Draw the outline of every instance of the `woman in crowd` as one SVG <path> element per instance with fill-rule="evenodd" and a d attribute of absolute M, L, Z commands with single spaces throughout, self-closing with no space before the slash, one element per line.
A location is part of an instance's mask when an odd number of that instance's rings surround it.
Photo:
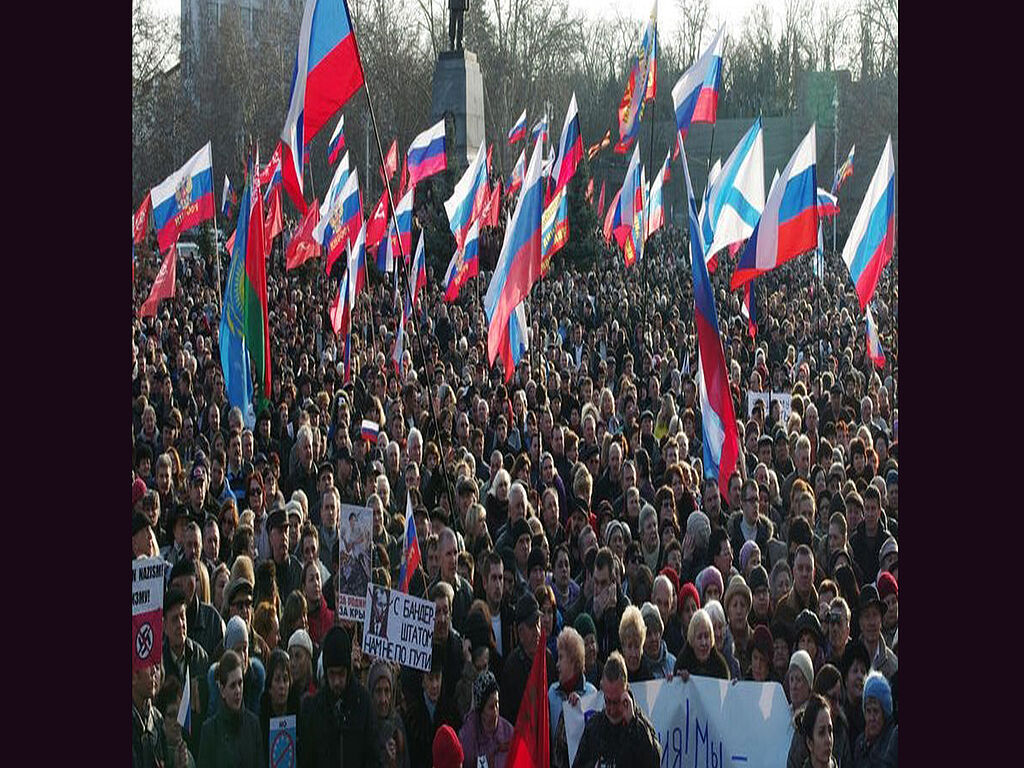
<path fill-rule="evenodd" d="M 898 749 L 898 727 L 893 721 L 893 703 L 891 689 L 884 675 L 878 672 L 871 672 L 865 680 L 863 694 L 864 732 L 857 737 L 853 752 L 853 765 L 857 768 L 891 768 L 897 765 Z"/>
<path fill-rule="evenodd" d="M 674 672 L 685 681 L 689 679 L 690 674 L 700 675 L 722 679 L 730 679 L 729 666 L 724 656 L 714 645 L 714 631 L 711 617 L 705 609 L 698 609 L 690 620 L 687 631 L 687 643 L 677 659 Z"/>
<path fill-rule="evenodd" d="M 377 750 L 382 766 L 389 768 L 409 768 L 409 757 L 406 733 L 404 723 L 396 705 L 396 678 L 394 666 L 389 662 L 378 659 L 371 664 L 367 678 L 367 689 L 370 695 L 373 728 L 377 744 Z"/>
<path fill-rule="evenodd" d="M 626 663 L 627 670 L 630 682 L 641 682 L 655 679 L 655 673 L 643 652 L 646 638 L 646 624 L 640 611 L 635 605 L 629 605 L 623 612 L 619 625 L 619 632 L 620 650 Z"/>
<path fill-rule="evenodd" d="M 239 766 L 245 768 L 261 768 L 265 765 L 262 732 L 258 717 L 243 706 L 243 660 L 233 650 L 226 650 L 217 666 L 216 682 L 221 704 L 216 713 L 203 724 L 198 764 L 199 768 L 223 768 Z"/>
<path fill-rule="evenodd" d="M 462 745 L 464 754 L 463 768 L 477 768 L 479 757 L 485 757 L 490 768 L 504 768 L 513 733 L 513 725 L 499 715 L 499 688 L 497 680 L 489 670 L 479 674 L 473 688 L 473 705 L 459 732 L 459 739 Z"/>
<path fill-rule="evenodd" d="M 259 719 L 262 732 L 262 744 L 265 762 L 269 762 L 269 727 L 271 719 L 291 715 L 297 715 L 299 711 L 300 699 L 298 691 L 292 690 L 292 680 L 289 664 L 289 655 L 284 651 L 276 647 L 271 653 L 267 667 L 266 685 L 260 700 L 260 712 Z"/>
<path fill-rule="evenodd" d="M 574 627 L 566 627 L 557 637 L 557 658 L 558 680 L 549 687 L 548 694 L 550 720 L 551 758 L 551 767 L 567 768 L 569 764 L 568 757 L 568 748 L 563 711 L 565 704 L 576 705 L 580 696 L 596 692 L 596 687 L 583 676 L 585 653 L 584 639 Z"/>

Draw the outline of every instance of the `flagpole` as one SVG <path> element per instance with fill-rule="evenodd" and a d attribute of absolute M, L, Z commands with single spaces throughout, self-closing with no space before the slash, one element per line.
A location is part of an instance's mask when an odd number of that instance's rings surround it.
<path fill-rule="evenodd" d="M 219 234 L 217 218 L 215 213 L 214 220 L 214 234 L 215 244 L 214 253 L 215 271 L 217 282 L 217 296 L 218 314 L 222 314 L 222 289 L 220 263 L 219 246 Z M 177 244 L 173 245 L 176 249 Z"/>
<path fill-rule="evenodd" d="M 429 379 L 427 383 L 428 395 L 428 403 L 441 455 L 440 465 L 443 473 L 453 526 L 458 533 L 462 526 L 457 514 L 457 510 L 443 450 L 443 442 L 431 392 L 431 384 Z M 385 168 L 385 159 L 369 91 L 368 81 L 364 72 L 363 86 L 379 157 L 382 174 Z M 383 184 L 387 192 L 389 213 L 397 233 L 398 225 L 395 206 L 389 184 Z M 416 337 L 421 359 L 425 368 L 426 358 L 423 348 L 422 335 L 417 330 Z M 405 287 L 410 296 L 412 295 L 408 272 L 396 265 L 396 270 L 401 271 L 405 280 Z M 358 41 L 353 27 L 352 31 L 353 43 L 361 67 L 362 62 Z M 406 260 L 402 238 L 398 237 L 399 250 L 403 265 Z M 344 0 L 346 13 L 351 17 L 348 0 Z M 405 312 L 403 307 L 400 311 Z"/>

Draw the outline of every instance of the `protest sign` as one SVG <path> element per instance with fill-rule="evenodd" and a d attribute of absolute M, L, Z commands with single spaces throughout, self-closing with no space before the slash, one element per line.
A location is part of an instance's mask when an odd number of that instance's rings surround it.
<path fill-rule="evenodd" d="M 338 619 L 362 622 L 365 618 L 366 594 L 371 575 L 370 556 L 372 545 L 372 509 L 343 503 L 339 523 L 339 555 L 340 559 L 338 575 L 339 593 L 337 604 Z"/>
<path fill-rule="evenodd" d="M 738 766 L 753 768 L 785 765 L 792 739 L 791 710 L 780 683 L 733 682 L 692 675 L 686 683 L 679 678 L 629 684 L 635 701 L 655 729 L 661 748 L 663 766 L 697 765 Z M 570 763 L 574 762 L 587 719 L 604 708 L 603 694 L 599 691 L 581 697 L 578 706 L 563 705 Z"/>
<path fill-rule="evenodd" d="M 778 404 L 780 410 L 779 422 L 784 425 L 791 411 L 791 394 L 785 393 L 777 393 L 773 392 L 771 395 L 771 405 L 773 408 Z M 759 401 L 763 403 L 766 415 L 770 415 L 769 404 L 769 394 L 766 392 L 758 392 L 747 390 L 747 417 L 751 418 L 755 402 Z"/>
<path fill-rule="evenodd" d="M 296 752 L 296 715 L 271 718 L 269 722 L 269 752 L 271 768 L 293 768 L 297 765 Z"/>
<path fill-rule="evenodd" d="M 164 562 L 160 557 L 148 558 L 132 560 L 132 672 L 149 667 L 161 662 L 162 658 L 162 648 L 164 568 Z"/>
<path fill-rule="evenodd" d="M 362 651 L 375 658 L 383 659 L 424 671 L 429 671 L 431 662 L 435 607 L 433 602 L 419 598 L 371 583 L 366 590 L 367 609 L 364 624 Z"/>

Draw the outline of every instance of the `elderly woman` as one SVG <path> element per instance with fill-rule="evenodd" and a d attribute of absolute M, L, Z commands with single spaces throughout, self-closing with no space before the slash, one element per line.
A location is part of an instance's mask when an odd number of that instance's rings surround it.
<path fill-rule="evenodd" d="M 701 608 L 694 612 L 687 629 L 687 644 L 677 659 L 674 672 L 686 682 L 691 674 L 723 679 L 730 679 L 729 667 L 724 656 L 714 645 L 714 631 L 712 621 L 706 609 Z"/>
<path fill-rule="evenodd" d="M 464 756 L 463 763 L 464 768 L 476 768 L 479 756 L 485 757 L 490 768 L 504 768 L 514 728 L 510 722 L 499 715 L 499 689 L 498 682 L 490 671 L 485 670 L 478 675 L 473 687 L 473 701 L 471 710 L 467 715 L 459 734 Z"/>
<path fill-rule="evenodd" d="M 640 611 L 635 605 L 630 605 L 623 612 L 619 625 L 619 633 L 620 649 L 625 661 L 630 682 L 641 682 L 655 679 L 655 674 L 649 662 L 644 657 L 643 651 L 646 638 L 646 624 Z"/>
<path fill-rule="evenodd" d="M 804 650 L 797 650 L 792 654 L 788 671 L 789 693 L 792 711 L 796 716 L 803 708 L 809 699 L 814 678 L 813 665 L 809 654 Z"/>
<path fill-rule="evenodd" d="M 740 573 L 743 575 L 744 579 L 748 579 L 750 573 L 753 569 L 761 564 L 761 560 L 762 554 L 758 545 L 755 540 L 752 539 L 745 542 L 741 548 L 739 554 Z"/>
<path fill-rule="evenodd" d="M 702 604 L 706 605 L 710 600 L 720 600 L 723 596 L 725 589 L 722 574 L 715 566 L 710 565 L 705 568 L 697 575 L 695 583 L 700 595 Z"/>
<path fill-rule="evenodd" d="M 855 768 L 881 766 L 896 766 L 898 754 L 898 727 L 893 721 L 893 705 L 891 689 L 884 675 L 877 671 L 869 674 L 865 681 L 863 694 L 864 732 L 857 738 L 853 752 L 853 764 Z"/>
<path fill-rule="evenodd" d="M 485 500 L 485 506 L 488 531 L 498 531 L 508 519 L 509 495 L 511 484 L 511 477 L 507 470 L 499 469 L 496 473 Z"/>
<path fill-rule="evenodd" d="M 708 553 L 708 548 L 711 532 L 711 526 L 709 518 L 704 512 L 696 511 L 690 514 L 685 523 L 686 532 L 682 541 L 682 571 L 678 574 L 681 582 L 695 582 L 697 575 L 709 560 Z"/>
<path fill-rule="evenodd" d="M 750 662 L 749 673 L 745 679 L 757 682 L 768 682 L 776 680 L 772 665 L 774 653 L 774 639 L 769 628 L 760 623 L 753 632 L 750 644 Z"/>
<path fill-rule="evenodd" d="M 391 768 L 409 768 L 409 757 L 405 727 L 401 716 L 395 704 L 395 672 L 391 664 L 383 660 L 375 660 L 370 667 L 367 679 L 367 686 L 371 699 L 371 721 L 382 765 Z"/>
<path fill-rule="evenodd" d="M 734 647 L 733 651 L 741 671 L 746 672 L 750 665 L 750 642 L 753 630 L 748 622 L 748 618 L 752 603 L 752 592 L 742 577 L 738 575 L 732 578 L 725 595 L 724 602 L 729 634 L 732 639 Z"/>
<path fill-rule="evenodd" d="M 567 740 L 562 709 L 567 700 L 572 706 L 577 703 L 580 696 L 596 692 L 596 687 L 584 678 L 585 647 L 583 638 L 574 627 L 566 627 L 557 637 L 557 660 L 558 680 L 549 687 L 548 696 L 550 717 L 551 767 L 569 765 Z"/>
<path fill-rule="evenodd" d="M 664 624 L 658 607 L 652 603 L 648 602 L 643 604 L 641 611 L 646 627 L 646 639 L 643 647 L 644 659 L 651 668 L 655 679 L 671 678 L 675 665 L 676 657 L 668 651 L 666 642 L 663 640 Z"/>
<path fill-rule="evenodd" d="M 734 652 L 734 642 L 728 628 L 724 610 L 720 602 L 716 599 L 708 601 L 704 606 L 712 620 L 713 629 L 715 637 L 715 647 L 720 648 L 722 653 L 726 660 L 730 670 L 730 678 L 735 679 L 740 679 L 740 668 Z"/>

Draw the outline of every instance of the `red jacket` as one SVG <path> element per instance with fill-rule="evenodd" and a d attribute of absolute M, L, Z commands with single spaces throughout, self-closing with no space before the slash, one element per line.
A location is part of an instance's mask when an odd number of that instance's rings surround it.
<path fill-rule="evenodd" d="M 325 598 L 321 594 L 319 610 L 315 611 L 308 611 L 308 617 L 309 633 L 313 642 L 317 645 L 322 645 L 323 639 L 326 634 L 334 624 L 334 616 L 331 610 L 327 606 Z"/>

